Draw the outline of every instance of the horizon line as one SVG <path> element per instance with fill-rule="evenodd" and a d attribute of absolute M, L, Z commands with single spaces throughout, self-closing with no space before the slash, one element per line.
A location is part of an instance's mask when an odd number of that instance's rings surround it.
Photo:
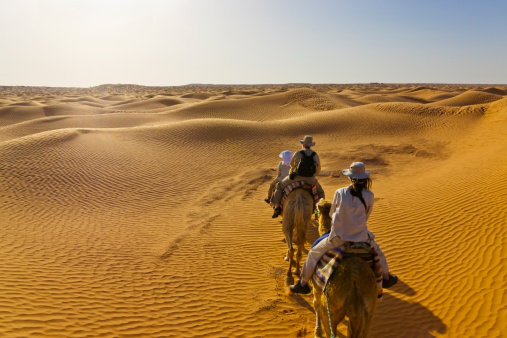
<path fill-rule="evenodd" d="M 181 85 L 147 85 L 123 83 L 107 83 L 91 86 L 58 86 L 36 85 L 0 85 L 1 89 L 16 87 L 31 88 L 52 88 L 57 89 L 61 88 L 78 89 L 89 89 L 106 86 L 131 86 L 144 87 L 159 88 L 200 86 L 204 87 L 209 86 L 209 87 L 244 86 L 285 86 L 290 85 L 290 86 L 313 85 L 321 86 L 326 85 L 335 85 L 339 86 L 348 85 L 450 85 L 457 86 L 462 85 L 469 86 L 473 85 L 480 86 L 507 86 L 507 83 L 463 83 L 441 82 L 374 82 L 328 83 L 295 82 L 294 82 L 287 83 L 244 83 L 238 84 L 216 83 L 192 83 Z"/>

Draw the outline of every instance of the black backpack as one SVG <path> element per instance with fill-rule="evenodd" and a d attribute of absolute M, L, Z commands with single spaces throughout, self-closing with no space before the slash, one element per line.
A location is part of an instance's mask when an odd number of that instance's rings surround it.
<path fill-rule="evenodd" d="M 304 151 L 300 151 L 303 157 L 302 158 L 298 166 L 297 171 L 296 171 L 298 176 L 307 177 L 313 177 L 316 171 L 316 164 L 314 158 L 316 154 L 313 150 L 311 155 L 306 155 Z"/>

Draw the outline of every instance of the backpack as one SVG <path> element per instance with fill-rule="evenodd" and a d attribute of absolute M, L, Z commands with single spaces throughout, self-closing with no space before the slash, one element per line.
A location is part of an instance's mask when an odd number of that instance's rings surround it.
<path fill-rule="evenodd" d="M 311 155 L 306 155 L 304 151 L 300 151 L 303 156 L 298 166 L 297 171 L 296 171 L 298 176 L 307 177 L 313 177 L 316 171 L 316 164 L 314 158 L 316 154 L 313 150 Z"/>

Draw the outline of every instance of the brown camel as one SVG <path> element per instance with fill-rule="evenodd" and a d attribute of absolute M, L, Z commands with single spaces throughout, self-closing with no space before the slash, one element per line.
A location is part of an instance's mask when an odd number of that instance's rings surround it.
<path fill-rule="evenodd" d="M 332 275 L 327 284 L 327 297 L 324 291 L 311 281 L 314 297 L 314 307 L 316 314 L 316 320 L 315 337 L 322 337 L 322 325 L 328 337 L 332 337 L 336 334 L 338 324 L 343 320 L 346 315 L 349 318 L 348 337 L 367 337 L 368 335 L 373 314 L 376 306 L 377 298 L 377 286 L 374 273 L 369 265 L 361 259 L 356 257 L 344 257 L 340 265 Z M 319 233 L 322 234 L 330 229 L 331 223 L 329 212 L 331 205 L 330 201 L 320 201 L 318 205 L 319 213 Z M 328 314 L 332 315 L 330 319 Z"/>
<path fill-rule="evenodd" d="M 295 274 L 300 275 L 300 263 L 306 239 L 306 228 L 311 219 L 313 213 L 314 199 L 311 193 L 303 188 L 299 188 L 292 191 L 285 200 L 283 208 L 283 214 L 282 227 L 285 237 L 288 249 L 287 254 L 289 265 L 286 282 L 288 286 L 294 284 L 294 279 L 292 275 L 292 267 L 296 266 Z M 294 250 L 292 246 L 293 241 L 297 248 L 296 260 L 294 263 Z"/>

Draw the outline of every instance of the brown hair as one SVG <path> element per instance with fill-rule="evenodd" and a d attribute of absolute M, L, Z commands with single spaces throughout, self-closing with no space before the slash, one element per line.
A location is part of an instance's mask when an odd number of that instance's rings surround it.
<path fill-rule="evenodd" d="M 350 178 L 351 184 L 352 182 L 351 189 L 353 190 L 360 193 L 363 189 L 371 190 L 372 182 L 371 178 L 367 177 L 369 178 L 363 179 Z"/>
<path fill-rule="evenodd" d="M 370 190 L 372 185 L 372 181 L 369 177 L 365 179 L 362 179 L 350 178 L 351 183 L 352 183 L 349 187 L 352 196 L 358 197 L 361 201 L 365 207 L 365 208 L 368 212 L 368 208 L 362 195 L 362 190 L 365 189 Z"/>

